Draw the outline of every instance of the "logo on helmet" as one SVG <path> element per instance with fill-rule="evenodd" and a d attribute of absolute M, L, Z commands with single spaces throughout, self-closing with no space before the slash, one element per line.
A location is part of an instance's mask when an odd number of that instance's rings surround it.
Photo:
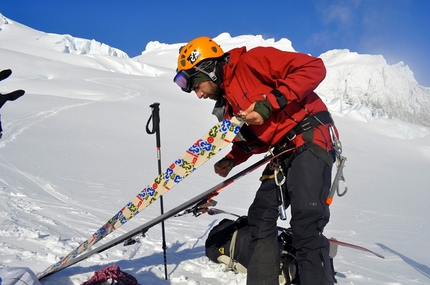
<path fill-rule="evenodd" d="M 187 59 L 191 64 L 195 64 L 194 63 L 200 56 L 201 55 L 199 51 L 197 50 L 193 50 L 190 54 L 188 58 Z"/>

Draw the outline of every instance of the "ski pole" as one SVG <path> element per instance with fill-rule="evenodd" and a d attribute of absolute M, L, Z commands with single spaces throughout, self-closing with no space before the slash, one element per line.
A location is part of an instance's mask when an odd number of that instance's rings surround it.
<path fill-rule="evenodd" d="M 158 174 L 162 174 L 161 157 L 161 150 L 160 127 L 160 122 L 159 107 L 160 103 L 155 102 L 149 106 L 152 108 L 152 113 L 148 121 L 146 126 L 146 130 L 148 134 L 156 134 L 156 148 L 157 152 L 158 170 Z M 166 281 L 168 279 L 167 270 L 167 260 L 166 247 L 165 226 L 164 221 L 161 222 L 162 232 L 162 244 L 164 263 L 165 277 Z M 164 210 L 163 197 L 161 194 L 160 199 L 160 207 L 161 215 L 164 215 Z M 152 130 L 149 129 L 149 124 L 151 121 L 152 118 Z"/>

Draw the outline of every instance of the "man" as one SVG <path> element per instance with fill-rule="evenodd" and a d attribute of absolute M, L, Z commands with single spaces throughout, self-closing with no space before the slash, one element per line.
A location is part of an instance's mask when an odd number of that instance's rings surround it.
<path fill-rule="evenodd" d="M 278 210 L 282 199 L 286 206 L 291 206 L 292 217 L 290 222 L 293 233 L 293 245 L 297 251 L 301 285 L 334 284 L 333 271 L 328 257 L 329 241 L 321 234 L 329 219 L 329 209 L 325 202 L 331 183 L 331 171 L 334 157 L 331 134 L 337 134 L 330 115 L 324 103 L 313 91 L 325 77 L 326 71 L 321 59 L 294 52 L 286 52 L 270 47 L 257 47 L 248 51 L 245 47 L 232 49 L 225 54 L 218 44 L 208 37 L 198 37 L 182 47 L 179 54 L 177 72 L 174 81 L 186 92 L 194 91 L 199 99 L 211 99 L 216 101 L 213 113 L 220 120 L 237 116 L 243 118 L 245 122 L 229 153 L 214 166 L 215 172 L 223 177 L 227 176 L 233 167 L 247 160 L 251 155 L 265 152 L 270 149 L 293 148 L 293 152 L 283 156 L 277 163 L 267 166 L 261 178 L 262 183 L 248 212 L 248 221 L 251 233 L 250 251 L 251 255 L 248 266 L 247 284 L 278 284 L 279 268 L 280 263 L 277 239 L 277 228 Z"/>

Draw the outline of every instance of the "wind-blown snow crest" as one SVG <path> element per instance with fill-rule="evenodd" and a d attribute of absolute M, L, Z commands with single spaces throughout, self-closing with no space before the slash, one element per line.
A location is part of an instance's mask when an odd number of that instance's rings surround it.
<path fill-rule="evenodd" d="M 65 53 L 69 53 L 81 55 L 101 55 L 117 57 L 122 58 L 130 58 L 125 52 L 94 40 L 90 40 L 79 38 L 74 37 L 67 35 L 48 34 L 47 36 L 43 36 L 38 39 L 39 41 L 44 42 L 44 41 L 53 43 L 58 46 L 60 51 Z"/>
<path fill-rule="evenodd" d="M 116 48 L 111 47 L 103 43 L 101 43 L 95 40 L 91 40 L 74 37 L 70 35 L 61 35 L 36 31 L 23 25 L 10 20 L 0 14 L 0 31 L 4 30 L 3 32 L 14 38 L 17 38 L 24 35 L 23 42 L 31 45 L 48 47 L 64 53 L 71 53 L 81 55 L 99 55 L 123 58 L 129 58 L 126 53 Z M 19 45 L 13 48 L 20 49 Z M 4 37 L 4 33 L 0 35 Z"/>
<path fill-rule="evenodd" d="M 259 46 L 270 46 L 275 47 L 282 50 L 289 51 L 294 51 L 291 41 L 285 38 L 280 39 L 279 41 L 275 41 L 273 38 L 265 39 L 260 35 L 243 35 L 235 37 L 231 37 L 230 33 L 222 33 L 212 39 L 219 44 L 225 52 L 235 47 L 245 46 L 249 49 Z M 154 51 L 158 51 L 175 49 L 180 47 L 186 44 L 186 42 L 182 43 L 168 44 L 157 41 L 152 41 L 147 44 L 145 50 L 141 53 L 144 54 Z"/>
<path fill-rule="evenodd" d="M 9 22 L 7 18 L 5 17 L 0 13 L 0 25 L 3 26 L 9 24 Z"/>
<path fill-rule="evenodd" d="M 236 47 L 246 46 L 248 50 L 258 46 L 269 46 L 277 48 L 281 50 L 288 51 L 294 51 L 291 41 L 285 38 L 280 39 L 279 41 L 275 41 L 275 39 L 271 38 L 266 39 L 261 35 L 244 35 L 233 37 L 228 33 L 222 33 L 213 39 L 223 48 L 224 52 Z"/>
<path fill-rule="evenodd" d="M 2 48 L 14 53 L 21 53 L 23 58 L 29 55 L 63 62 L 72 65 L 85 66 L 89 68 L 112 72 L 145 76 L 159 76 L 165 72 L 157 69 L 148 65 L 129 58 L 125 52 L 94 40 L 89 40 L 66 35 L 51 34 L 35 30 L 11 20 L 0 14 L 0 41 L 2 41 L 1 49 Z"/>

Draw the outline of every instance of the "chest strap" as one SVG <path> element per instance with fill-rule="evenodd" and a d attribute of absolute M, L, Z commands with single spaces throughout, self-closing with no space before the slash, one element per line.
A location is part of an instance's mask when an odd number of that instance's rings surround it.
<path fill-rule="evenodd" d="M 334 124 L 334 122 L 329 112 L 327 111 L 322 111 L 312 115 L 308 116 L 303 119 L 296 127 L 291 130 L 286 134 L 286 138 L 290 141 L 294 140 L 296 136 L 304 132 L 312 129 L 322 125 L 330 124 Z"/>

